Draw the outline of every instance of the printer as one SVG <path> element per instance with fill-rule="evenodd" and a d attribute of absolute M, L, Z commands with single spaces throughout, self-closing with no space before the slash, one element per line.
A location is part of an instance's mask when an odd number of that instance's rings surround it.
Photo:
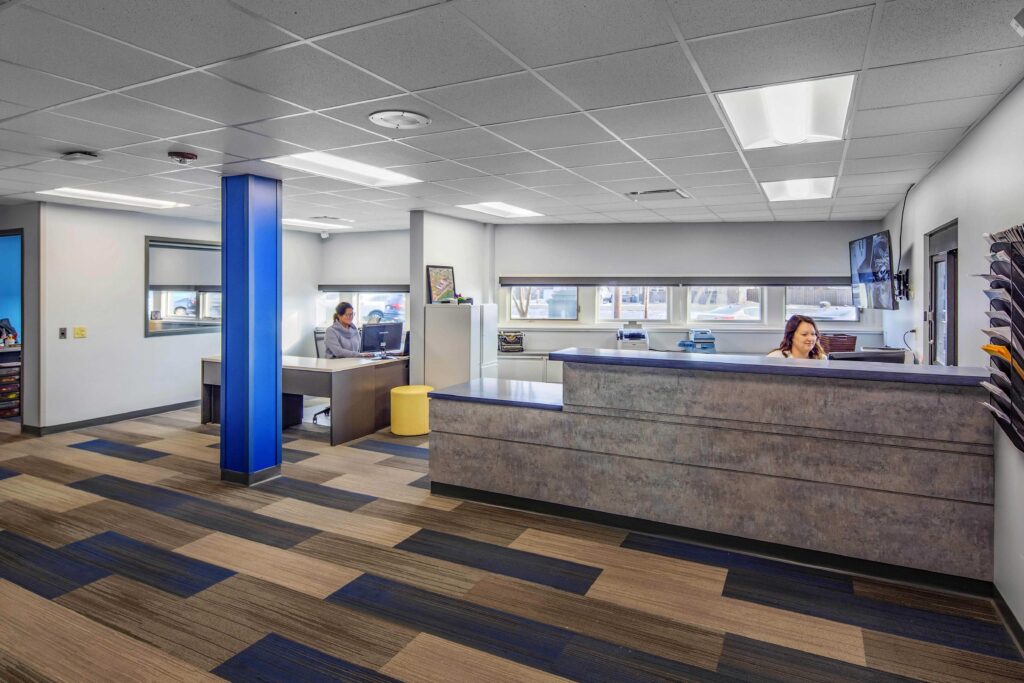
<path fill-rule="evenodd" d="M 682 352 L 701 353 L 715 353 L 715 337 L 709 329 L 691 329 L 688 334 L 688 339 L 680 340 L 677 345 Z"/>
<path fill-rule="evenodd" d="M 649 341 L 647 333 L 642 324 L 638 322 L 627 322 L 616 332 L 617 349 L 622 350 L 649 350 Z"/>

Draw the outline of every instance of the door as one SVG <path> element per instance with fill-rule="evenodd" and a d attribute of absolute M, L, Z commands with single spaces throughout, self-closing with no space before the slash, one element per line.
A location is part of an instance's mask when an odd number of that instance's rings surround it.
<path fill-rule="evenodd" d="M 928 318 L 930 364 L 946 366 L 953 366 L 957 365 L 956 342 L 956 321 L 957 251 L 955 249 L 931 255 L 930 296 Z"/>

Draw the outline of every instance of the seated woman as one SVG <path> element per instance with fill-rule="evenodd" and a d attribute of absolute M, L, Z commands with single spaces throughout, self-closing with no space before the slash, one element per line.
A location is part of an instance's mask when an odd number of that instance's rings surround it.
<path fill-rule="evenodd" d="M 824 360 L 828 357 L 819 341 L 820 337 L 815 321 L 811 317 L 800 315 L 793 315 L 787 322 L 782 340 L 777 348 L 769 353 L 767 357 L 778 357 L 804 359 Z"/>
<path fill-rule="evenodd" d="M 365 353 L 361 351 L 362 345 L 362 338 L 359 329 L 353 324 L 354 310 L 352 304 L 345 302 L 340 302 L 333 317 L 334 323 L 325 331 L 325 340 L 326 356 L 330 359 L 339 358 L 372 357 L 373 353 Z"/>

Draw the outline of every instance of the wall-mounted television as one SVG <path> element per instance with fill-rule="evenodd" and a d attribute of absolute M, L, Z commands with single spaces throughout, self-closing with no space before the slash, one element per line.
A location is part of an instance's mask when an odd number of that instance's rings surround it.
<path fill-rule="evenodd" d="M 849 242 L 851 271 L 854 303 L 857 307 L 893 310 L 897 308 L 893 280 L 893 270 L 890 234 L 887 230 Z"/>

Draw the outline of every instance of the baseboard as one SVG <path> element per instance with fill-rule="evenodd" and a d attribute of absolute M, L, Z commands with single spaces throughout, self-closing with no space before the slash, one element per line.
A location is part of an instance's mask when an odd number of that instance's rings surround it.
<path fill-rule="evenodd" d="M 276 477 L 281 476 L 282 465 L 276 465 L 254 472 L 241 472 L 224 469 L 220 469 L 221 475 L 221 479 L 228 482 L 251 486 Z"/>
<path fill-rule="evenodd" d="M 35 436 L 41 436 L 111 423 L 138 418 L 181 409 L 199 406 L 200 401 L 196 400 L 180 403 L 96 418 L 77 422 L 39 427 L 22 424 L 21 433 Z"/>
<path fill-rule="evenodd" d="M 1020 650 L 1024 653 L 1024 631 L 1021 624 L 999 591 L 997 587 L 993 586 L 993 600 L 997 609 Z"/>
<path fill-rule="evenodd" d="M 655 535 L 677 539 L 700 545 L 735 551 L 789 562 L 921 586 L 991 598 L 994 594 L 995 586 L 987 581 L 945 574 L 795 547 L 609 513 L 436 482 L 431 482 L 432 493 L 569 518 Z"/>

